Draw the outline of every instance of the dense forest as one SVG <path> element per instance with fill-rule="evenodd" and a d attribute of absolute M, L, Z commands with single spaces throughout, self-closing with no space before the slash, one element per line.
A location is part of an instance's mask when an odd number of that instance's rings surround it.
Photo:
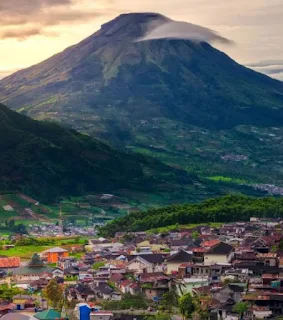
<path fill-rule="evenodd" d="M 114 220 L 101 228 L 100 233 L 104 236 L 114 236 L 116 232 L 124 232 L 144 231 L 154 228 L 163 227 L 176 224 L 187 224 L 196 223 L 221 222 L 246 221 L 251 217 L 283 217 L 283 198 L 275 198 L 271 197 L 259 198 L 255 198 L 242 195 L 228 195 L 226 196 L 207 200 L 197 204 L 193 204 L 173 205 L 162 208 L 149 210 L 145 212 L 135 212 L 123 217 Z"/>
<path fill-rule="evenodd" d="M 54 123 L 36 121 L 12 111 L 0 103 L 0 193 L 6 193 L 16 191 L 32 196 L 41 201 L 46 203 L 58 201 L 60 197 L 75 195 L 83 195 L 90 192 L 111 193 L 121 189 L 125 189 L 135 192 L 142 192 L 153 193 L 158 191 L 172 193 L 176 190 L 181 191 L 184 185 L 191 184 L 191 177 L 185 171 L 172 168 L 152 158 L 136 154 L 123 152 L 113 149 L 106 144 L 70 129 L 62 127 Z"/>

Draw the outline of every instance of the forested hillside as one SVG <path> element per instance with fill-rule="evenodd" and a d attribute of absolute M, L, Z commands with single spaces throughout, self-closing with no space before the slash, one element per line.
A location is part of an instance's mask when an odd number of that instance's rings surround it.
<path fill-rule="evenodd" d="M 271 197 L 261 198 L 255 198 L 242 195 L 228 195 L 226 196 L 213 199 L 209 199 L 198 204 L 193 204 L 173 205 L 158 209 L 152 209 L 145 212 L 140 212 L 132 213 L 126 216 L 117 219 L 109 223 L 101 229 L 101 234 L 105 236 L 113 236 L 116 232 L 120 232 L 124 231 L 128 232 L 141 231 L 178 224 L 204 223 L 213 222 L 222 222 L 245 221 L 254 216 L 259 217 L 283 217 L 283 198 L 275 198 Z"/>
<path fill-rule="evenodd" d="M 111 148 L 107 145 L 80 133 L 60 126 L 54 123 L 36 121 L 12 111 L 0 104 L 0 193 L 18 191 L 35 197 L 39 200 L 47 203 L 57 201 L 60 197 L 85 194 L 91 192 L 109 193 L 121 190 L 133 192 L 162 193 L 174 194 L 174 200 L 178 200 L 178 192 L 181 199 L 183 187 L 192 183 L 188 174 L 184 171 L 169 167 L 154 159 L 130 153 L 125 153 Z"/>

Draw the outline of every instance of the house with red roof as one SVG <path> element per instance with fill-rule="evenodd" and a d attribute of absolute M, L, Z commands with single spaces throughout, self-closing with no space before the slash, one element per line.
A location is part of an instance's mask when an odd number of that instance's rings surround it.
<path fill-rule="evenodd" d="M 20 267 L 21 261 L 19 257 L 0 257 L 0 269 L 5 269 L 16 268 Z"/>
<path fill-rule="evenodd" d="M 122 281 L 119 286 L 120 289 L 122 293 L 129 293 L 130 291 L 130 285 L 134 283 L 133 282 L 132 280 L 125 279 L 127 280 Z"/>
<path fill-rule="evenodd" d="M 208 240 L 201 243 L 200 246 L 205 249 L 209 249 L 215 246 L 221 242 L 219 239 L 214 239 L 212 240 Z"/>

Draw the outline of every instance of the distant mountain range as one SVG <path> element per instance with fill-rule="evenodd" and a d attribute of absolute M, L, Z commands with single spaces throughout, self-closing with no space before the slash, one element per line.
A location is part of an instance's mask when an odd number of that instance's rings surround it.
<path fill-rule="evenodd" d="M 251 70 L 240 65 L 207 43 L 187 40 L 166 39 L 137 42 L 136 40 L 143 36 L 152 20 L 162 24 L 167 19 L 157 14 L 141 13 L 137 14 L 125 14 L 103 25 L 100 30 L 80 43 L 75 45 L 39 64 L 18 72 L 0 81 L 0 100 L 15 110 L 40 120 L 46 119 L 58 121 L 75 129 L 111 143 L 116 147 L 121 147 L 155 157 L 169 164 L 174 164 L 186 169 L 194 176 L 206 181 L 201 183 L 206 188 L 213 181 L 231 185 L 232 190 L 237 185 L 264 183 L 281 185 L 283 181 L 282 163 L 283 159 L 283 83 Z"/>

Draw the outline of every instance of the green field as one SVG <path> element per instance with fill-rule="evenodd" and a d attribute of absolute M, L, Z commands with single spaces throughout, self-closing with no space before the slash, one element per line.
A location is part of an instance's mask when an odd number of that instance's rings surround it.
<path fill-rule="evenodd" d="M 31 256 L 35 253 L 40 253 L 54 246 L 15 246 L 17 247 L 7 250 L 0 250 L 0 255 L 11 257 L 15 257 L 16 256 L 25 259 L 31 258 Z"/>
<path fill-rule="evenodd" d="M 52 205 L 46 205 L 39 203 L 35 206 L 36 199 L 29 198 L 25 199 L 21 194 L 13 193 L 15 194 L 4 194 L 0 195 L 0 234 L 13 234 L 13 231 L 6 227 L 8 220 L 14 220 L 16 225 L 22 224 L 27 227 L 30 225 L 39 224 L 46 222 L 57 222 L 60 216 L 67 223 L 74 223 L 79 226 L 87 226 L 97 222 L 112 220 L 122 215 L 127 214 L 128 210 L 144 210 L 150 207 L 154 206 L 154 202 L 160 200 L 151 195 L 151 197 L 141 196 L 142 200 L 130 200 L 124 195 L 117 197 L 113 200 L 105 201 L 100 200 L 101 195 L 90 195 L 82 197 L 72 197 L 61 200 L 60 203 Z M 8 205 L 14 209 L 14 211 L 7 211 L 2 208 Z M 28 210 L 30 210 L 34 213 L 31 215 Z M 131 197 L 136 195 L 130 195 Z"/>
<path fill-rule="evenodd" d="M 72 245 L 84 245 L 88 241 L 88 237 L 58 237 L 54 238 L 40 238 L 35 240 L 39 242 L 35 245 L 18 245 L 16 244 L 14 248 L 7 250 L 0 249 L 0 255 L 11 257 L 17 256 L 23 259 L 28 259 L 35 253 L 40 253 L 50 248 L 59 246 L 68 249 Z M 85 253 L 79 251 L 78 253 L 70 254 L 73 256 L 79 258 Z M 0 245 L 9 244 L 11 243 L 8 241 L 0 241 Z M 47 246 L 39 243 L 45 243 L 50 242 Z"/>

